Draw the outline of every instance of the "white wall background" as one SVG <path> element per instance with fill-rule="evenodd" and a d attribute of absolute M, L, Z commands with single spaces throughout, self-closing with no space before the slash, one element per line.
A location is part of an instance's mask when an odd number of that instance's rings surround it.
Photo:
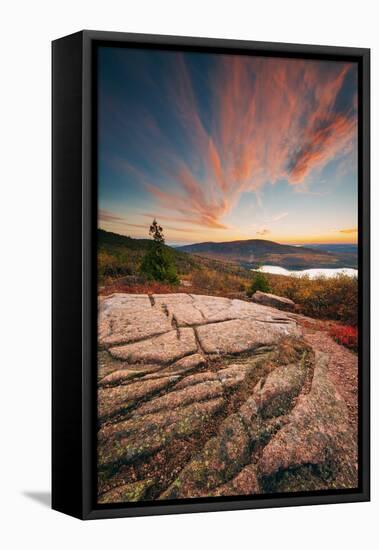
<path fill-rule="evenodd" d="M 50 61 L 50 40 L 84 28 L 91 29 L 337 45 L 372 47 L 372 58 L 373 244 L 373 274 L 378 273 L 378 258 L 375 252 L 379 227 L 377 178 L 378 116 L 376 100 L 379 90 L 378 31 L 374 0 L 323 0 L 308 2 L 301 0 L 268 0 L 259 2 L 238 0 L 193 0 L 186 2 L 178 0 L 81 0 L 14 0 L 1 5 L 0 85 L 1 187 L 0 201 L 1 247 L 0 289 L 1 361 L 1 430 L 0 539 L 7 539 L 2 548 L 47 548 L 64 549 L 85 547 L 91 549 L 140 548 L 220 549 L 245 547 L 290 549 L 373 548 L 378 537 L 378 455 L 375 451 L 379 399 L 375 361 L 373 361 L 373 502 L 357 504 L 113 520 L 84 523 L 52 511 L 40 501 L 46 501 L 50 483 Z M 373 307 L 373 327 L 378 327 L 378 307 Z M 373 299 L 377 304 L 378 288 L 374 284 Z"/>

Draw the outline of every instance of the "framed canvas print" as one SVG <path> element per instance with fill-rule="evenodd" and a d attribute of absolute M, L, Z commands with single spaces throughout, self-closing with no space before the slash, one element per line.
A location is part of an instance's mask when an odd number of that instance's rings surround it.
<path fill-rule="evenodd" d="M 363 501 L 369 499 L 369 50 L 363 49 L 85 31 L 53 41 L 53 508 L 83 519 Z"/>

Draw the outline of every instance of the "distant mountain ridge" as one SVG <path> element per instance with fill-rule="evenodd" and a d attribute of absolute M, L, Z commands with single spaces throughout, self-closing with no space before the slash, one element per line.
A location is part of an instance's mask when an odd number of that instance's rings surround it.
<path fill-rule="evenodd" d="M 207 265 L 213 269 L 225 271 L 243 268 L 250 269 L 255 267 L 259 264 L 277 266 L 292 270 L 297 270 L 317 268 L 341 268 L 346 267 L 357 268 L 357 248 L 353 249 L 354 245 L 312 245 L 308 247 L 280 244 L 272 241 L 260 239 L 252 239 L 218 243 L 212 242 L 206 242 L 176 247 L 167 247 L 172 250 L 177 268 L 181 271 L 190 271 L 200 265 Z M 128 271 L 132 273 L 151 244 L 152 239 L 137 239 L 98 229 L 98 251 L 110 253 L 121 259 L 125 269 L 129 265 Z"/>
<path fill-rule="evenodd" d="M 357 255 L 358 246 L 357 244 L 343 243 L 328 243 L 326 244 L 312 244 L 306 245 L 306 248 L 310 248 L 332 253 L 339 253 L 337 254 L 349 253 Z"/>
<path fill-rule="evenodd" d="M 236 263 L 245 267 L 253 267 L 258 264 L 274 265 L 292 269 L 357 267 L 357 253 L 343 248 L 341 252 L 336 251 L 336 247 L 331 247 L 332 251 L 328 251 L 323 248 L 287 245 L 280 244 L 273 241 L 258 239 L 250 239 L 224 242 L 206 242 L 176 247 L 178 251 L 228 262 Z"/>
<path fill-rule="evenodd" d="M 109 276 L 114 277 L 128 275 L 139 275 L 138 267 L 144 256 L 152 244 L 152 239 L 138 239 L 103 230 L 104 229 L 97 229 L 97 245 L 99 260 L 99 269 L 100 279 Z M 240 265 L 235 263 L 219 261 L 216 259 L 192 255 L 181 251 L 176 248 L 164 245 L 168 249 L 170 250 L 178 272 L 182 274 L 188 274 L 200 268 L 208 268 L 220 272 L 238 275 L 246 274 L 246 270 Z"/>

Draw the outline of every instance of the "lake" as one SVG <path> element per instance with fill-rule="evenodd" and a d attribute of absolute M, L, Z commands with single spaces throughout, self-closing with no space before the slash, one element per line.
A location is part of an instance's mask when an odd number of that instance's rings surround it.
<path fill-rule="evenodd" d="M 282 267 L 276 266 L 264 265 L 258 270 L 265 273 L 282 275 L 289 276 L 301 277 L 305 275 L 312 279 L 322 276 L 328 278 L 334 277 L 340 274 L 344 274 L 353 277 L 358 275 L 358 270 L 351 268 L 320 268 L 301 270 L 288 270 Z"/>

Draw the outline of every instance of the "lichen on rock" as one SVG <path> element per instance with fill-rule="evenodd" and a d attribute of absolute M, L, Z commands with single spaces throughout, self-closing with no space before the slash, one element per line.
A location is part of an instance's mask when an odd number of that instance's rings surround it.
<path fill-rule="evenodd" d="M 98 416 L 99 423 L 98 440 L 99 503 L 218 496 L 226 496 L 355 487 L 357 483 L 357 443 L 346 405 L 328 373 L 328 357 L 305 342 L 298 315 L 258 303 L 184 293 L 148 296 L 141 295 L 115 294 L 101 299 L 99 310 Z"/>

